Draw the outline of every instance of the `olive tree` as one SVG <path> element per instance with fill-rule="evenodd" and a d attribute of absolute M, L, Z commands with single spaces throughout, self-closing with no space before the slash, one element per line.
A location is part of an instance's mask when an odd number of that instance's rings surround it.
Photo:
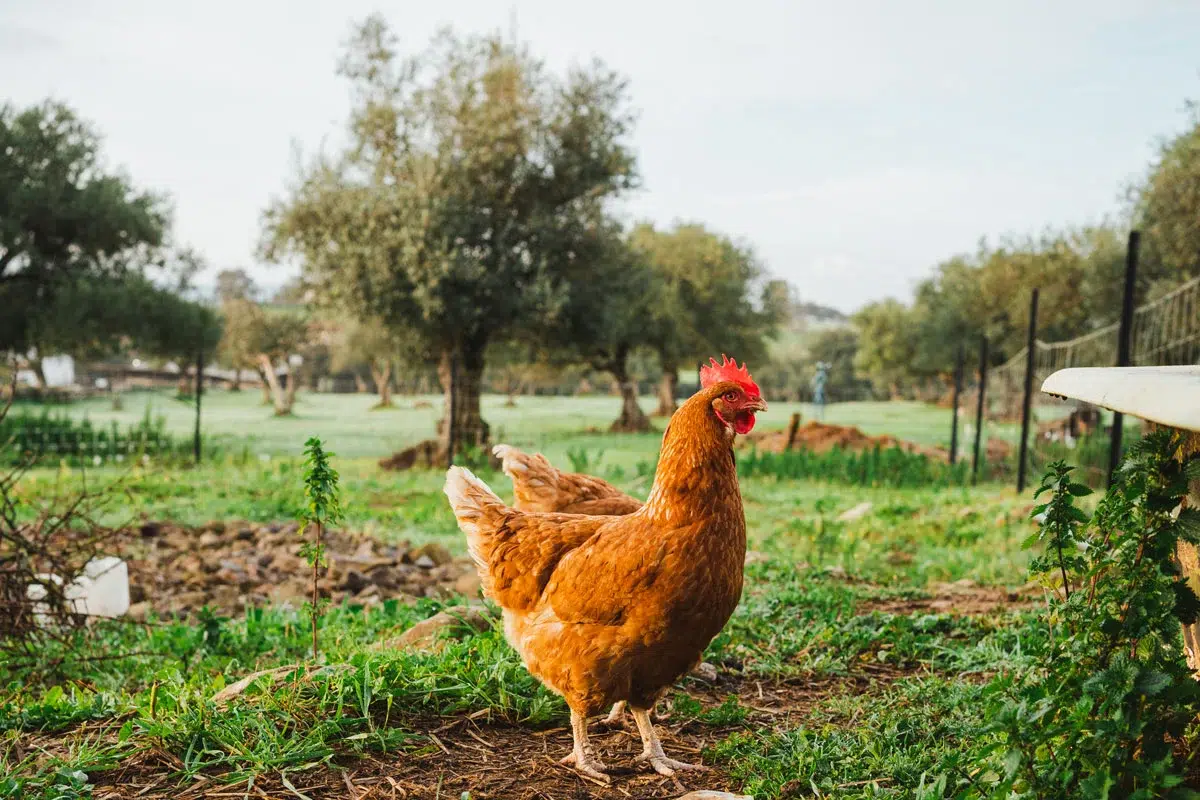
<path fill-rule="evenodd" d="M 481 382 L 488 345 L 527 330 L 554 316 L 565 300 L 563 273 L 575 262 L 582 220 L 634 181 L 634 159 L 625 143 L 632 123 L 623 79 L 597 63 L 556 77 L 523 48 L 498 37 L 439 35 L 423 53 L 401 57 L 383 19 L 373 15 L 356 28 L 339 69 L 355 90 L 347 148 L 303 163 L 290 193 L 267 210 L 263 243 L 267 258 L 296 258 L 318 299 L 350 314 L 376 319 L 393 331 L 413 331 L 427 354 L 437 361 L 447 408 L 439 430 L 455 432 L 452 448 L 485 444 L 489 430 L 480 413 Z"/>

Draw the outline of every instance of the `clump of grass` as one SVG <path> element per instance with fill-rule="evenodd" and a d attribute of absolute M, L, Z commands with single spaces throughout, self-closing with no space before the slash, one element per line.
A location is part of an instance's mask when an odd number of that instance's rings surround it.
<path fill-rule="evenodd" d="M 967 482 L 971 468 L 965 461 L 952 465 L 919 453 L 912 453 L 898 447 L 877 447 L 857 452 L 837 447 L 820 453 L 811 450 L 799 449 L 777 453 L 752 451 L 738 459 L 739 477 L 766 476 L 787 480 L 810 479 L 857 486 L 884 487 L 961 486 Z"/>

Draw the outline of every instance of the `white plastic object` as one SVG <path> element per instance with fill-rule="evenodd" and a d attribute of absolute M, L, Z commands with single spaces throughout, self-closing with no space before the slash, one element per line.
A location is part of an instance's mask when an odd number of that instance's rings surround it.
<path fill-rule="evenodd" d="M 91 560 L 76 579 L 64 588 L 63 595 L 65 600 L 72 603 L 73 611 L 90 616 L 114 618 L 126 614 L 130 606 L 128 567 L 123 560 L 114 556 L 107 556 Z M 35 601 L 44 599 L 47 593 L 43 585 L 39 583 L 28 586 L 27 597 Z M 38 625 L 45 625 L 48 609 L 44 603 L 35 603 L 33 610 Z M 56 575 L 43 574 L 37 577 L 43 581 L 62 584 L 62 579 Z"/>

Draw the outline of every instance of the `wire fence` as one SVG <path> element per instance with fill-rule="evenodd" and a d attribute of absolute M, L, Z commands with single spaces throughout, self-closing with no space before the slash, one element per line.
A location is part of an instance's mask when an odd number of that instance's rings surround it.
<path fill-rule="evenodd" d="M 1131 330 L 1131 361 L 1133 366 L 1183 365 L 1200 363 L 1200 276 L 1188 281 L 1167 294 L 1136 309 L 1133 316 Z M 1036 341 L 1034 359 L 1035 385 L 1060 369 L 1078 367 L 1112 366 L 1117 363 L 1119 323 L 1115 323 L 1073 339 L 1054 343 Z M 996 398 L 1001 399 L 1021 396 L 1028 348 L 1023 348 L 1003 365 L 992 370 Z M 1009 403 L 1002 402 L 1001 406 L 1006 409 Z"/>
<path fill-rule="evenodd" d="M 1054 342 L 1033 341 L 1033 358 L 1029 360 L 1029 347 L 1023 348 L 1002 365 L 989 371 L 986 418 L 993 422 L 1019 422 L 1027 388 L 1026 374 L 1032 364 L 1032 390 L 1035 394 L 1044 380 L 1059 369 L 1086 367 L 1112 367 L 1122 363 L 1138 367 L 1200 364 L 1200 276 L 1183 283 L 1166 294 L 1134 309 L 1128 318 L 1128 359 L 1121 359 L 1121 323 L 1112 324 L 1069 340 Z M 1036 411 L 1030 415 L 1032 442 L 1025 465 L 1038 470 L 1051 460 L 1066 457 L 1097 477 L 1114 469 L 1123 449 L 1119 429 L 1103 431 L 1101 411 L 1083 404 L 1059 408 L 1039 425 Z M 1131 237 L 1131 270 L 1136 268 L 1136 234 Z M 1105 465 L 1099 456 L 1107 456 Z"/>

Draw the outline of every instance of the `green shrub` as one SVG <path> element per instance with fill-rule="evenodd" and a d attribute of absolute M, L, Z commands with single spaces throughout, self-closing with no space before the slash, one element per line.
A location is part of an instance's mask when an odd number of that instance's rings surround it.
<path fill-rule="evenodd" d="M 125 462 L 146 457 L 155 460 L 184 460 L 192 456 L 192 439 L 176 439 L 165 432 L 165 417 L 152 417 L 149 408 L 140 421 L 123 429 L 115 422 L 106 427 L 95 426 L 86 418 L 81 420 L 46 409 L 40 415 L 27 412 L 10 414 L 0 421 L 0 464 L 9 466 L 65 462 L 73 466 L 95 466 Z"/>
<path fill-rule="evenodd" d="M 1174 556 L 1178 541 L 1200 542 L 1200 509 L 1179 509 L 1190 479 L 1200 476 L 1200 456 L 1183 465 L 1174 458 L 1181 439 L 1160 431 L 1133 445 L 1116 483 L 1102 499 L 1092 519 L 1074 503 L 1091 490 L 1071 479 L 1071 468 L 1061 461 L 1051 465 L 1037 494 L 1050 497 L 1032 513 L 1042 519 L 1040 530 L 1027 540 L 1027 547 L 1040 543 L 1045 548 L 1030 570 L 1047 585 L 1049 641 L 1035 668 L 999 677 L 992 686 L 993 706 L 989 715 L 998 734 L 996 780 L 988 796 L 1020 798 L 1200 798 L 1200 794 L 1181 788 L 1189 771 L 1189 753 L 1200 711 L 1200 687 L 1186 663 L 1179 624 L 1197 620 L 1200 601 L 1181 575 Z"/>

